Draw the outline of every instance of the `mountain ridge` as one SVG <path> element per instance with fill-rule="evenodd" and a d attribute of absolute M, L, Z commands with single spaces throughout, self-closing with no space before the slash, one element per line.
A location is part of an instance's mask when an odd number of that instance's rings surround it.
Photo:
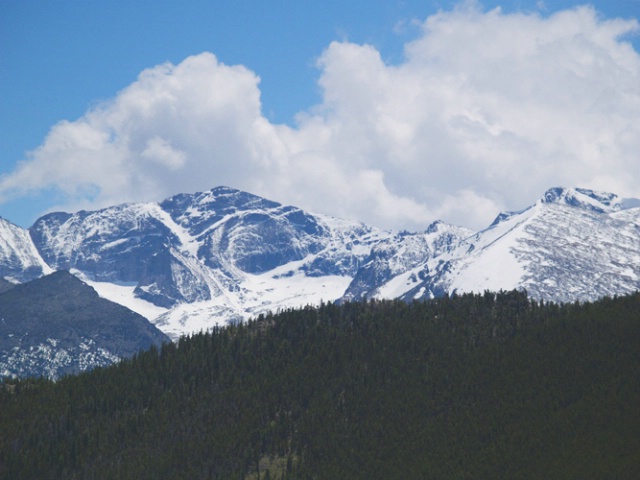
<path fill-rule="evenodd" d="M 521 212 L 502 212 L 489 227 L 464 240 L 438 269 L 421 284 L 395 295 L 405 299 L 422 298 L 417 289 L 435 285 L 448 293 L 525 289 L 533 298 L 561 302 L 586 301 L 608 296 L 631 293 L 640 289 L 640 210 L 634 203 L 614 195 L 586 189 L 553 188 L 547 191 L 541 199 Z M 432 265 L 426 265 L 423 271 L 427 272 Z"/>
<path fill-rule="evenodd" d="M 603 296 L 628 293 L 640 289 L 640 201 L 582 188 L 551 187 L 536 203 L 518 212 L 501 212 L 490 226 L 478 232 L 436 221 L 421 232 L 389 232 L 357 222 L 315 214 L 222 185 L 205 192 L 175 195 L 160 202 L 124 204 L 90 212 L 52 213 L 39 218 L 27 232 L 32 245 L 19 245 L 22 253 L 0 256 L 0 269 L 16 271 L 9 258 L 26 258 L 43 270 L 69 270 L 104 296 L 137 311 L 174 338 L 220 324 L 242 321 L 268 311 L 333 301 L 380 298 L 425 299 L 452 293 L 526 289 L 534 298 L 555 301 L 593 300 Z M 17 226 L 10 231 L 11 238 L 26 238 Z M 36 251 L 37 257 L 25 253 Z"/>
<path fill-rule="evenodd" d="M 65 375 L 100 366 L 108 365 L 124 357 L 129 357 L 154 345 L 158 346 L 169 339 L 145 318 L 122 306 L 100 297 L 96 291 L 68 272 L 62 270 L 19 285 L 0 293 L 0 376 L 46 376 L 54 379 Z"/>

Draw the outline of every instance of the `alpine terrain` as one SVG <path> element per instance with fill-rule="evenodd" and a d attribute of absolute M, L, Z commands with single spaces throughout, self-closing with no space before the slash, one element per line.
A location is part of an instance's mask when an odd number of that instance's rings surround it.
<path fill-rule="evenodd" d="M 186 333 L 208 329 L 215 325 L 237 322 L 270 311 L 330 301 L 382 298 L 423 299 L 454 293 L 525 289 L 532 298 L 561 302 L 583 301 L 632 292 L 640 289 L 640 201 L 623 199 L 613 194 L 577 188 L 552 188 L 533 205 L 519 212 L 501 213 L 487 229 L 478 232 L 436 221 L 421 232 L 389 232 L 351 221 L 314 214 L 227 187 L 218 187 L 206 192 L 176 195 L 159 203 L 124 204 L 93 212 L 53 213 L 40 217 L 28 231 L 1 219 L 0 228 L 0 273 L 11 282 L 22 282 L 52 271 L 68 270 L 92 287 L 103 297 L 137 311 L 174 339 Z"/>
<path fill-rule="evenodd" d="M 44 376 L 55 379 L 67 374 L 75 373 L 95 367 L 108 365 L 121 358 L 129 357 L 154 345 L 158 346 L 170 339 L 143 317 L 122 306 L 99 297 L 94 290 L 66 271 L 59 271 L 41 278 L 4 290 L 0 287 L 0 376 Z"/>

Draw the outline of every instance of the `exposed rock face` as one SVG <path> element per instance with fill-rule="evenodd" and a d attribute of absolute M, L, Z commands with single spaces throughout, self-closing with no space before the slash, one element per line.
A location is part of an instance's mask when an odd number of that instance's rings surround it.
<path fill-rule="evenodd" d="M 35 376 L 59 377 L 63 375 L 110 364 L 122 357 L 129 357 L 143 349 L 166 342 L 170 339 L 143 317 L 120 305 L 99 297 L 95 290 L 66 271 L 61 271 L 14 287 L 0 294 L 0 375 Z"/>
<path fill-rule="evenodd" d="M 0 276 L 15 283 L 19 283 L 31 280 L 39 277 L 52 271 L 40 256 L 37 249 L 31 239 L 28 230 L 20 227 L 0 217 Z"/>
<path fill-rule="evenodd" d="M 387 232 L 358 223 L 310 213 L 227 187 L 218 187 L 206 192 L 176 195 L 162 202 L 119 205 L 94 212 L 56 213 L 43 216 L 29 229 L 30 236 L 15 226 L 0 231 L 8 246 L 0 262 L 11 282 L 20 282 L 49 270 L 68 269 L 93 286 L 102 295 L 140 312 L 173 337 L 222 323 L 238 321 L 264 312 L 328 301 L 361 299 L 366 297 L 416 299 L 466 291 L 525 289 L 534 297 L 555 301 L 591 300 L 607 295 L 622 294 L 640 289 L 640 201 L 623 199 L 613 194 L 583 189 L 551 188 L 532 206 L 520 212 L 502 212 L 488 228 L 478 233 L 436 221 L 423 232 Z"/>
<path fill-rule="evenodd" d="M 546 192 L 542 199 L 524 211 L 500 214 L 489 228 L 468 238 L 451 251 L 427 262 L 413 272 L 415 278 L 422 274 L 422 279 L 403 292 L 396 291 L 397 296 L 405 298 L 420 298 L 436 291 L 444 292 L 525 289 L 534 298 L 560 302 L 587 301 L 607 296 L 622 295 L 640 289 L 640 209 L 637 202 L 621 199 L 615 195 L 583 189 L 554 188 Z"/>

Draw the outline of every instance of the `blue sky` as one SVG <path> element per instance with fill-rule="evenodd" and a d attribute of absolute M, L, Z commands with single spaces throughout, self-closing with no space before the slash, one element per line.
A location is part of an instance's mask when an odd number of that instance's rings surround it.
<path fill-rule="evenodd" d="M 638 65 L 640 4 L 638 0 L 596 1 L 589 10 L 576 13 L 581 2 L 563 1 L 452 2 L 446 1 L 233 1 L 56 1 L 2 0 L 0 10 L 0 215 L 27 228 L 41 213 L 54 209 L 98 208 L 119 201 L 160 200 L 168 195 L 226 184 L 319 212 L 355 218 L 385 227 L 418 229 L 437 218 L 478 228 L 500 209 L 518 209 L 534 201 L 546 188 L 568 182 L 640 197 L 640 179 L 628 173 L 640 159 L 633 152 L 640 114 Z M 131 105 L 152 91 L 174 95 L 181 115 L 211 121 L 211 130 L 193 134 L 199 127 L 144 117 Z M 216 88 L 232 99 L 237 108 L 194 97 L 181 97 L 176 82 L 208 88 L 189 76 L 196 70 L 204 76 L 225 73 Z M 553 40 L 558 47 L 542 52 L 502 51 L 509 39 L 530 27 L 532 36 Z M 528 126 L 518 126 L 512 110 L 520 104 L 541 123 L 556 122 L 566 130 L 561 138 Z M 550 78 L 557 62 L 590 57 L 578 66 L 580 81 Z M 587 97 L 595 99 L 598 115 L 581 128 L 568 127 Z M 576 145 L 614 118 L 618 126 L 587 149 Z M 156 71 L 155 80 L 139 83 L 140 73 L 168 63 L 182 71 Z M 77 147 L 93 134 L 112 136 L 113 140 Z M 527 90 L 511 90 L 533 76 L 541 75 Z M 211 52 L 188 68 L 185 59 Z M 191 111 L 199 102 L 217 111 Z M 361 126 L 381 111 L 386 112 L 374 124 Z M 576 29 L 571 38 L 562 37 L 561 29 Z M 560 85 L 546 91 L 545 78 Z M 452 101 L 429 108 L 450 94 Z M 475 25 L 487 32 L 474 38 Z M 568 56 L 555 59 L 558 49 L 564 49 Z M 134 124 L 145 120 L 144 135 Z M 494 31 L 504 32 L 503 37 L 490 38 Z M 486 49 L 474 51 L 487 38 Z M 200 141 L 210 133 L 215 142 Z M 462 97 L 455 113 L 448 111 Z M 618 17 L 627 23 L 610 25 Z M 429 17 L 437 28 L 426 27 Z M 52 128 L 66 121 L 68 128 Z M 469 57 L 456 56 L 469 49 Z"/>

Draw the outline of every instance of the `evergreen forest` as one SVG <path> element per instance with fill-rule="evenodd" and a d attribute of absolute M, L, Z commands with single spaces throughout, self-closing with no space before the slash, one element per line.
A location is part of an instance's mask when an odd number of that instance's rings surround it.
<path fill-rule="evenodd" d="M 54 381 L 32 378 L 0 381 L 0 479 L 607 479 L 640 479 L 640 293 L 588 303 L 558 304 L 530 300 L 524 292 L 506 292 L 447 296 L 425 302 L 375 301 L 323 305 L 263 315 L 251 321 L 189 336 L 142 352 L 115 365 Z"/>

